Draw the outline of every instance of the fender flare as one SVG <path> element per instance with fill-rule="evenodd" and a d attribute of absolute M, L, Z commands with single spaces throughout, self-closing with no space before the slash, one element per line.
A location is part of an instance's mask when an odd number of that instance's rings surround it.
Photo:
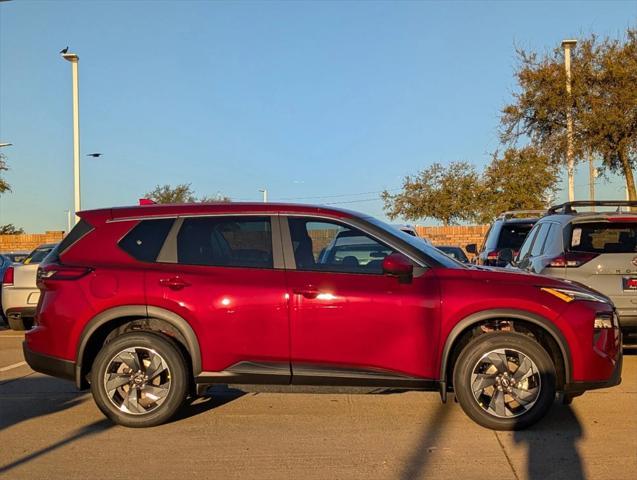
<path fill-rule="evenodd" d="M 491 319 L 500 319 L 505 318 L 522 320 L 540 326 L 549 333 L 560 349 L 564 363 L 565 377 L 564 381 L 566 385 L 571 382 L 572 374 L 572 368 L 570 348 L 563 334 L 555 324 L 543 317 L 533 313 L 521 310 L 509 309 L 493 309 L 474 313 L 463 319 L 456 324 L 449 334 L 442 350 L 440 368 L 440 382 L 446 385 L 447 379 L 447 366 L 452 346 L 462 332 L 467 328 L 474 324 Z"/>
<path fill-rule="evenodd" d="M 94 333 L 102 326 L 110 321 L 125 317 L 137 317 L 158 319 L 166 322 L 173 326 L 182 335 L 186 342 L 186 347 L 190 354 L 192 362 L 193 377 L 199 375 L 202 370 L 201 355 L 199 343 L 196 335 L 189 323 L 182 317 L 170 311 L 156 306 L 138 305 L 126 305 L 107 309 L 94 316 L 85 326 L 81 333 L 76 355 L 75 378 L 76 385 L 80 388 L 82 384 L 82 359 L 89 340 Z"/>

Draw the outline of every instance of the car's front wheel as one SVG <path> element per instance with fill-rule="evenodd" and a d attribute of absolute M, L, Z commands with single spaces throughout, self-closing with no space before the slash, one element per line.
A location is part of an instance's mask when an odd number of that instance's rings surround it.
<path fill-rule="evenodd" d="M 548 411 L 555 399 L 555 367 L 551 358 L 543 347 L 531 338 L 519 333 L 505 332 L 498 332 L 479 336 L 470 342 L 460 353 L 454 368 L 454 390 L 458 401 L 466 414 L 479 424 L 490 429 L 501 430 L 517 430 L 525 428 L 540 420 Z"/>
<path fill-rule="evenodd" d="M 91 375 L 91 390 L 96 403 L 102 412 L 116 423 L 129 427 L 148 427 L 162 424 L 171 418 L 181 406 L 186 396 L 188 381 L 185 358 L 175 344 L 170 340 L 152 332 L 137 332 L 122 335 L 107 343 L 98 354 L 93 364 Z"/>

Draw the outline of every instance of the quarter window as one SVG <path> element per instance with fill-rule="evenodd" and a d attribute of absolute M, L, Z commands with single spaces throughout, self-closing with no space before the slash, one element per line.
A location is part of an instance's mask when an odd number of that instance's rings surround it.
<path fill-rule="evenodd" d="M 296 265 L 297 270 L 325 271 L 351 273 L 382 274 L 382 261 L 388 255 L 393 253 L 393 249 L 379 242 L 368 235 L 354 228 L 337 223 L 300 218 L 288 218 Z"/>
<path fill-rule="evenodd" d="M 272 241 L 271 221 L 269 217 L 204 217 L 200 218 L 188 218 L 184 220 L 177 238 L 177 249 L 178 263 L 182 264 L 233 267 L 273 268 Z"/>
<path fill-rule="evenodd" d="M 153 219 L 151 220 L 144 220 L 139 223 L 119 242 L 119 246 L 125 251 L 139 261 L 154 262 L 158 255 L 168 233 L 175 219 Z"/>

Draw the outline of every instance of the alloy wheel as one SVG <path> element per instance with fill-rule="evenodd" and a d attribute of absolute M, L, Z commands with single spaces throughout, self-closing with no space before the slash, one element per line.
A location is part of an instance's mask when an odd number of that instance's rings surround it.
<path fill-rule="evenodd" d="M 536 402 L 540 394 L 542 386 L 540 372 L 537 366 L 530 357 L 515 349 L 499 348 L 488 352 L 481 357 L 472 370 L 471 377 L 471 388 L 474 398 L 483 410 L 492 415 L 501 418 L 511 418 L 519 416 L 530 410 Z"/>
<path fill-rule="evenodd" d="M 104 386 L 108 399 L 116 408 L 125 413 L 139 415 L 150 413 L 160 407 L 170 392 L 171 386 L 171 374 L 167 364 L 163 357 L 153 349 L 142 347 L 131 347 L 123 350 L 116 354 L 109 362 L 103 378 Z"/>

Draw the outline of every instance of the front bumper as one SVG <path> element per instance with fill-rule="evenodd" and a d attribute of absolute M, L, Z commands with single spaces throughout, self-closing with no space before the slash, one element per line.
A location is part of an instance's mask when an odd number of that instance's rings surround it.
<path fill-rule="evenodd" d="M 613 387 L 614 386 L 621 384 L 622 379 L 621 377 L 623 361 L 623 354 L 620 349 L 615 365 L 615 367 L 611 376 L 608 380 L 597 382 L 573 382 L 564 385 L 564 393 L 572 397 L 578 396 L 589 390 Z"/>
<path fill-rule="evenodd" d="M 25 360 L 31 369 L 38 372 L 75 382 L 75 363 L 71 361 L 58 358 L 38 353 L 30 350 L 25 342 L 23 342 L 23 351 Z"/>

